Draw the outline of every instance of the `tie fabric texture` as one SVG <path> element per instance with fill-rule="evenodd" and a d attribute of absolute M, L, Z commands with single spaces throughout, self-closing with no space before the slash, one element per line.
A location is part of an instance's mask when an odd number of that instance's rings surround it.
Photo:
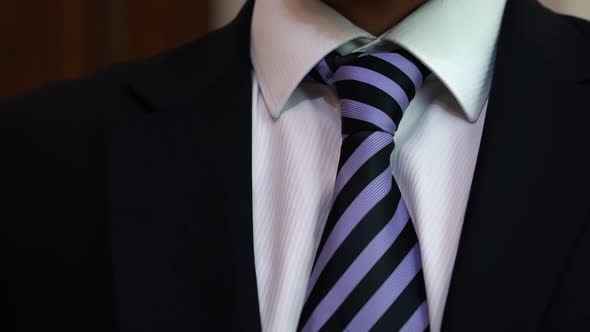
<path fill-rule="evenodd" d="M 429 328 L 428 309 L 418 240 L 405 203 L 393 177 L 390 158 L 394 147 L 393 137 L 405 110 L 430 71 L 406 51 L 394 52 L 356 53 L 344 56 L 332 53 L 320 62 L 309 75 L 309 79 L 335 88 L 341 108 L 343 140 L 334 193 L 334 201 L 321 239 L 309 282 L 299 325 L 300 331 L 423 331 Z"/>

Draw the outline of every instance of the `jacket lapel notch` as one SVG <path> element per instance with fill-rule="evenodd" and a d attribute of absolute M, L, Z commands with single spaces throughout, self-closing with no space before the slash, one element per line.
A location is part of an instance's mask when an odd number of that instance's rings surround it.
<path fill-rule="evenodd" d="M 218 330 L 261 330 L 253 251 L 251 179 L 251 66 L 249 54 L 249 34 L 253 1 L 249 2 L 231 24 L 197 42 L 139 64 L 129 89 L 141 112 L 135 112 L 111 131 L 109 147 L 109 165 L 110 215 L 112 223 L 113 266 L 120 320 L 125 327 L 132 330 L 199 330 L 212 327 Z"/>

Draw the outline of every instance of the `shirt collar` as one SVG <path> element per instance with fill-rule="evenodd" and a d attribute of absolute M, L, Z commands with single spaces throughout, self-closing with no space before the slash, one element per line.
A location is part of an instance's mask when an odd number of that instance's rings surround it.
<path fill-rule="evenodd" d="M 359 28 L 330 7 L 318 0 L 256 0 L 254 8 L 252 27 L 251 57 L 258 82 L 269 111 L 275 119 L 279 116 L 292 93 L 306 75 L 318 61 L 337 48 L 360 37 L 366 43 L 379 39 L 395 43 L 412 53 L 428 67 L 446 86 L 453 95 L 470 121 L 477 120 L 489 93 L 494 60 L 495 45 L 506 0 L 429 0 L 401 22 L 378 38 Z"/>

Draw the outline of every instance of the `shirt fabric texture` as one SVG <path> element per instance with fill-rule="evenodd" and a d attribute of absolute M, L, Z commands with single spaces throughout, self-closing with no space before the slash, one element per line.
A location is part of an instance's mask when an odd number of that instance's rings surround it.
<path fill-rule="evenodd" d="M 393 175 L 405 200 L 419 239 L 432 331 L 439 331 L 481 139 L 494 61 L 494 50 L 506 0 L 430 0 L 378 38 L 357 27 L 330 7 L 317 0 L 258 0 L 255 4 L 252 23 L 251 48 L 253 67 L 252 102 L 253 222 L 254 250 L 262 326 L 265 331 L 295 331 L 297 326 L 314 257 L 331 205 L 342 137 L 337 97 L 330 88 L 302 81 L 308 72 L 325 56 L 335 49 L 342 54 L 378 49 L 404 48 L 425 64 L 432 72 L 406 111 L 394 138 L 395 148 L 391 156 Z"/>

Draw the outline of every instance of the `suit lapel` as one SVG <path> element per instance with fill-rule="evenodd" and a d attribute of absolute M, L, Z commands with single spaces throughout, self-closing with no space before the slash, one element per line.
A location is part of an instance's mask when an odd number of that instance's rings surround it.
<path fill-rule="evenodd" d="M 112 221 L 114 281 L 116 286 L 117 309 L 122 329 L 147 331 L 156 330 L 170 331 L 214 329 L 219 330 L 260 330 L 260 324 L 253 251 L 251 181 L 251 66 L 249 56 L 249 35 L 252 5 L 251 1 L 232 24 L 198 42 L 140 65 L 129 90 L 134 97 L 129 109 L 138 109 L 119 121 L 109 136 L 109 154 L 108 177 L 110 185 L 110 217 Z"/>
<path fill-rule="evenodd" d="M 553 14 L 533 0 L 508 2 L 498 43 L 496 66 L 484 130 L 469 202 L 443 320 L 443 329 L 450 331 L 535 330 L 542 322 L 543 314 L 587 215 L 590 161 L 588 156 L 590 137 L 588 133 L 590 85 L 584 83 L 590 75 L 590 42 L 572 23 L 572 19 Z"/>

